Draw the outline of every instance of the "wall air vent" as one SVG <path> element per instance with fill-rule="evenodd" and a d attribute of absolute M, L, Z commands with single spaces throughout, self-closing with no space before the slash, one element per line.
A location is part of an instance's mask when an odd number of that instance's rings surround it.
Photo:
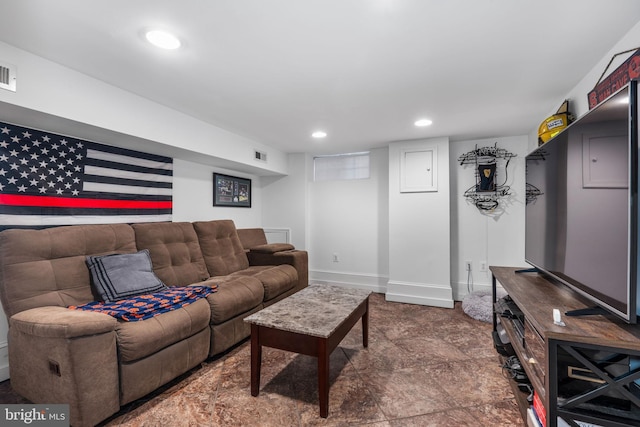
<path fill-rule="evenodd" d="M 255 159 L 261 161 L 266 162 L 267 160 L 267 153 L 255 150 Z"/>
<path fill-rule="evenodd" d="M 0 62 L 0 88 L 16 92 L 16 66 L 12 65 L 6 63 Z"/>

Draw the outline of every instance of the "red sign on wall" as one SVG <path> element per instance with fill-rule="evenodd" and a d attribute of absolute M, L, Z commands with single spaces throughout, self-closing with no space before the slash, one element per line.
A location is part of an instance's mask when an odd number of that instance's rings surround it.
<path fill-rule="evenodd" d="M 605 99 L 622 87 L 631 80 L 640 78 L 640 49 L 638 49 L 622 64 L 617 68 L 608 76 L 599 83 L 596 86 L 593 90 L 588 93 L 588 99 L 589 109 L 592 109 Z"/>

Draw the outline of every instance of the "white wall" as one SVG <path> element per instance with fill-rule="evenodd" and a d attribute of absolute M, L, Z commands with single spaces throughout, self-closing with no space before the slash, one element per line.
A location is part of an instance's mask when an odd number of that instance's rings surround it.
<path fill-rule="evenodd" d="M 583 78 L 568 94 L 559 94 L 558 99 L 557 106 L 550 110 L 548 115 L 552 115 L 565 99 L 569 99 L 570 103 L 570 111 L 578 118 L 589 111 L 587 94 L 593 89 L 601 75 L 614 55 L 621 52 L 640 47 L 640 21 L 624 36 L 610 50 Z M 631 53 L 618 56 L 611 64 L 604 78 L 613 71 L 631 55 Z M 537 147 L 537 125 L 530 134 L 529 145 L 529 152 Z M 538 124 L 543 120 L 547 117 L 542 117 L 538 119 Z"/>
<path fill-rule="evenodd" d="M 0 41 L 0 60 L 17 66 L 17 92 L 0 90 L 0 102 L 33 110 L 79 123 L 136 137 L 156 144 L 159 150 L 174 149 L 178 153 L 195 154 L 204 161 L 208 156 L 234 163 L 239 167 L 245 165 L 263 170 L 267 173 L 286 174 L 286 154 L 258 142 L 248 139 L 193 118 L 184 114 L 92 78 L 4 43 Z M 269 163 L 256 163 L 254 149 L 268 153 Z M 17 124 L 40 128 L 39 124 L 22 122 Z M 83 137 L 69 128 L 65 134 Z M 52 133 L 59 130 L 48 128 Z M 73 126 L 65 122 L 66 127 Z M 111 143 L 113 141 L 95 141 Z"/>
<path fill-rule="evenodd" d="M 439 159 L 446 167 L 440 169 L 445 175 L 438 184 L 444 186 L 441 194 L 449 194 L 449 198 L 429 197 L 429 193 L 417 193 L 417 199 L 413 199 L 411 194 L 399 194 L 397 162 L 390 166 L 389 149 L 376 149 L 371 152 L 371 178 L 367 180 L 312 182 L 312 160 L 310 156 L 301 154 L 290 155 L 289 175 L 285 177 L 261 177 L 263 200 L 263 223 L 266 228 L 293 225 L 293 237 L 307 234 L 306 247 L 295 241 L 294 246 L 309 250 L 310 275 L 311 281 L 337 283 L 355 287 L 365 287 L 386 294 L 390 259 L 395 257 L 405 259 L 410 268 L 422 268 L 430 253 L 441 253 L 446 259 L 432 261 L 446 268 L 433 270 L 443 274 L 433 283 L 451 283 L 454 300 L 461 300 L 467 292 L 467 275 L 462 264 L 466 259 L 472 260 L 474 289 L 478 290 L 490 287 L 490 272 L 479 272 L 480 261 L 486 261 L 488 265 L 524 266 L 524 157 L 527 151 L 527 136 L 456 142 L 448 144 L 449 156 Z M 466 201 L 462 193 L 476 181 L 473 169 L 460 167 L 456 158 L 478 146 L 494 145 L 497 141 L 499 148 L 504 148 L 518 155 L 510 163 L 508 171 L 512 195 L 503 204 L 505 210 L 489 214 L 483 213 Z M 410 224 L 424 220 L 436 228 L 438 214 L 444 223 L 450 220 L 450 234 L 446 225 L 440 236 L 441 244 L 435 244 L 429 236 L 428 228 Z M 419 237 L 412 250 L 405 240 L 394 240 L 399 250 L 390 249 L 390 235 L 400 233 Z M 395 281 L 416 283 L 428 278 L 434 271 L 423 274 L 422 279 L 395 278 Z M 392 210 L 397 212 L 391 233 L 388 214 Z M 449 186 L 445 185 L 447 169 L 451 180 Z M 339 262 L 333 262 L 333 253 L 338 253 Z M 399 146 L 394 143 L 391 149 L 397 151 Z M 394 195 L 390 195 L 389 184 L 393 187 Z M 393 180 L 389 176 L 389 169 L 393 169 Z M 412 253 L 422 254 L 412 259 Z M 398 204 L 396 198 L 403 198 Z"/>
<path fill-rule="evenodd" d="M 312 179 L 313 164 L 311 155 L 306 154 L 289 154 L 288 159 L 288 176 L 262 177 L 260 181 L 264 202 L 262 206 L 262 223 L 264 228 L 285 228 L 290 229 L 290 236 L 291 242 L 297 249 L 304 250 L 308 249 L 309 235 L 309 219 L 311 212 L 309 205 L 309 183 Z"/>
<path fill-rule="evenodd" d="M 309 259 L 310 278 L 315 282 L 343 283 L 355 287 L 365 288 L 377 292 L 384 292 L 388 277 L 388 168 L 388 152 L 386 148 L 370 150 L 370 179 L 310 182 L 309 187 L 309 220 L 308 229 L 310 234 Z M 337 254 L 338 261 L 334 263 L 334 254 Z"/>
<path fill-rule="evenodd" d="M 448 138 L 433 138 L 421 140 L 394 142 L 389 145 L 389 276 L 386 295 L 387 300 L 448 307 L 454 307 L 450 279 L 450 232 L 449 143 Z M 437 149 L 437 192 L 400 193 L 400 187 L 402 150 L 427 149 Z"/>
<path fill-rule="evenodd" d="M 460 300 L 470 291 L 491 289 L 491 275 L 489 271 L 480 271 L 480 264 L 485 261 L 487 265 L 512 266 L 525 266 L 524 256 L 525 184 L 525 156 L 528 148 L 528 136 L 520 136 L 455 142 L 450 145 L 451 187 L 451 279 L 455 300 Z M 497 183 L 510 185 L 511 195 L 501 200 L 499 206 L 493 211 L 481 211 L 464 197 L 464 192 L 475 184 L 476 180 L 475 176 L 474 165 L 459 165 L 458 158 L 463 154 L 480 147 L 493 146 L 497 143 L 497 148 L 503 148 L 518 156 L 511 159 L 507 168 L 507 176 L 504 175 L 504 162 L 498 162 Z M 464 263 L 468 260 L 472 262 L 472 271 L 470 275 L 465 270 Z"/>
<path fill-rule="evenodd" d="M 260 227 L 262 223 L 262 191 L 260 185 L 260 179 L 256 176 L 213 167 L 179 159 L 174 159 L 173 200 L 173 209 L 172 218 L 174 222 L 187 221 L 204 221 L 218 219 L 232 219 L 238 228 Z M 238 207 L 227 207 L 213 206 L 213 172 L 228 174 L 252 180 L 252 208 Z"/>
<path fill-rule="evenodd" d="M 578 118 L 589 111 L 587 94 L 592 90 L 611 59 L 617 53 L 640 47 L 640 21 L 618 42 L 612 48 L 576 86 L 571 92 L 564 97 L 572 100 L 572 111 Z M 609 74 L 628 58 L 632 53 L 618 56 L 611 64 L 605 76 Z"/>

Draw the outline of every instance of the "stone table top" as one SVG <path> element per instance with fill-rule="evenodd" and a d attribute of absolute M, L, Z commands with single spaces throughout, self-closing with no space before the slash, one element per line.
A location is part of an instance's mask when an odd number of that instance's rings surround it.
<path fill-rule="evenodd" d="M 347 288 L 331 285 L 312 284 L 298 292 L 245 318 L 245 322 L 286 331 L 324 338 L 328 338 L 353 311 L 364 301 L 368 298 L 371 292 L 364 290 Z"/>

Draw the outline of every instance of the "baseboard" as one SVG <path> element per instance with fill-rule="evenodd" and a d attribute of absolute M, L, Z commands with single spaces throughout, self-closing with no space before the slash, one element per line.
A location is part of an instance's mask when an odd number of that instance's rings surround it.
<path fill-rule="evenodd" d="M 454 303 L 451 286 L 445 285 L 393 281 L 389 281 L 387 285 L 386 300 L 390 301 L 449 308 L 454 308 Z"/>
<path fill-rule="evenodd" d="M 334 284 L 352 288 L 364 289 L 377 293 L 386 293 L 387 289 L 387 284 L 388 278 L 374 275 L 351 273 L 345 273 L 317 270 L 309 270 L 309 283 Z"/>
<path fill-rule="evenodd" d="M 451 286 L 393 281 L 389 281 L 387 277 L 364 274 L 335 272 L 318 270 L 309 270 L 309 283 L 334 284 L 352 288 L 364 289 L 372 292 L 385 294 L 388 301 L 452 308 L 455 301 L 462 301 L 468 293 L 467 283 L 453 283 Z M 473 285 L 472 291 L 491 291 L 491 284 L 482 283 Z"/>
<path fill-rule="evenodd" d="M 453 283 L 452 286 L 453 293 L 453 297 L 455 301 L 462 301 L 469 292 L 467 283 Z M 487 291 L 491 293 L 492 285 L 483 283 L 481 284 L 474 284 L 471 288 L 471 292 Z"/>

